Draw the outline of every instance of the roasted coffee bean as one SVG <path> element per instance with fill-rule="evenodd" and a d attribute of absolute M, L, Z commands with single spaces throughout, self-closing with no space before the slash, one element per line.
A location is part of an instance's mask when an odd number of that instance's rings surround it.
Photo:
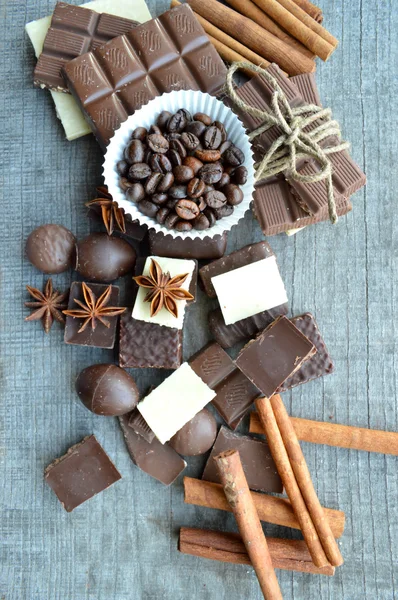
<path fill-rule="evenodd" d="M 214 212 L 211 208 L 207 207 L 204 211 L 203 213 L 207 218 L 211 227 L 213 227 L 214 226 L 216 222 L 216 218 Z"/>
<path fill-rule="evenodd" d="M 225 204 L 227 199 L 225 195 L 222 192 L 215 190 L 214 191 L 208 192 L 204 197 L 205 200 L 207 205 L 211 208 L 215 209 L 219 208 Z"/>
<path fill-rule="evenodd" d="M 126 194 L 127 199 L 135 203 L 139 203 L 141 201 L 145 198 L 145 191 L 144 186 L 140 183 L 135 183 L 129 184 L 132 186 L 127 189 Z"/>
<path fill-rule="evenodd" d="M 174 212 L 170 212 L 168 216 L 166 218 L 164 224 L 168 229 L 172 229 L 179 220 L 179 219 L 178 215 Z"/>
<path fill-rule="evenodd" d="M 210 126 L 212 122 L 212 120 L 210 116 L 206 114 L 202 113 L 195 113 L 193 117 L 194 121 L 198 121 L 202 122 L 205 126 Z"/>
<path fill-rule="evenodd" d="M 156 124 L 161 130 L 165 130 L 167 128 L 167 124 L 172 115 L 173 114 L 168 111 L 162 111 L 157 118 L 156 123 Z"/>
<path fill-rule="evenodd" d="M 169 143 L 163 135 L 155 133 L 149 135 L 147 139 L 148 144 L 150 149 L 155 153 L 161 154 L 165 154 L 169 149 Z"/>
<path fill-rule="evenodd" d="M 151 161 L 153 156 L 154 156 L 153 152 L 148 148 L 145 151 L 144 158 L 143 162 L 149 164 L 150 164 Z"/>
<path fill-rule="evenodd" d="M 136 163 L 131 166 L 129 170 L 129 179 L 134 181 L 139 180 L 145 179 L 150 176 L 152 172 L 151 169 L 148 164 L 144 163 Z"/>
<path fill-rule="evenodd" d="M 148 179 L 145 186 L 145 191 L 147 195 L 151 195 L 156 193 L 157 187 L 161 180 L 163 176 L 161 173 L 157 172 L 156 173 L 152 173 L 150 177 Z"/>
<path fill-rule="evenodd" d="M 187 193 L 189 197 L 194 198 L 198 198 L 204 193 L 205 185 L 204 181 L 198 178 L 194 178 L 189 181 L 187 188 Z"/>
<path fill-rule="evenodd" d="M 197 204 L 200 211 L 201 212 L 205 210 L 207 206 L 207 205 L 203 197 L 204 196 L 198 197 L 200 198 L 195 199 L 196 204 Z"/>
<path fill-rule="evenodd" d="M 183 114 L 187 122 L 187 123 L 192 121 L 193 118 L 191 114 L 187 109 L 183 108 L 180 109 L 176 112 L 179 113 Z"/>
<path fill-rule="evenodd" d="M 247 168 L 243 166 L 239 166 L 241 167 L 236 168 L 233 174 L 233 183 L 235 183 L 239 185 L 243 185 L 247 182 L 248 172 Z"/>
<path fill-rule="evenodd" d="M 170 198 L 170 196 L 166 204 L 166 207 L 170 209 L 174 209 L 175 207 L 175 206 L 179 200 L 180 199 L 174 198 Z"/>
<path fill-rule="evenodd" d="M 187 149 L 191 151 L 196 149 L 200 143 L 198 138 L 193 134 L 188 132 L 183 132 L 181 137 L 181 141 Z"/>
<path fill-rule="evenodd" d="M 232 179 L 233 174 L 236 169 L 236 167 L 229 165 L 224 167 L 224 172 L 227 173 Z"/>
<path fill-rule="evenodd" d="M 210 227 L 210 223 L 208 219 L 205 214 L 199 214 L 192 223 L 194 228 L 195 229 L 200 231 L 208 229 Z"/>
<path fill-rule="evenodd" d="M 219 161 L 221 157 L 220 151 L 218 150 L 211 150 L 209 149 L 205 150 L 205 149 L 201 150 L 197 149 L 195 152 L 195 157 L 204 162 L 205 163 L 209 163 Z"/>
<path fill-rule="evenodd" d="M 182 199 L 177 202 L 175 206 L 175 210 L 179 217 L 186 220 L 191 220 L 195 218 L 199 215 L 199 209 L 196 203 L 191 200 L 186 199 Z"/>
<path fill-rule="evenodd" d="M 137 205 L 138 210 L 143 214 L 147 216 L 152 218 L 156 215 L 158 210 L 158 206 L 149 200 L 145 199 L 140 202 Z"/>
<path fill-rule="evenodd" d="M 144 162 L 145 152 L 146 148 L 142 141 L 134 138 L 126 148 L 124 153 L 124 157 L 126 161 L 130 164 L 140 163 Z"/>
<path fill-rule="evenodd" d="M 159 224 L 163 225 L 165 221 L 170 212 L 170 210 L 169 209 L 165 207 L 161 207 L 158 211 L 156 215 L 156 220 Z"/>
<path fill-rule="evenodd" d="M 231 215 L 234 211 L 234 207 L 230 205 L 227 204 L 220 207 L 221 208 L 214 209 L 215 218 L 218 220 Z"/>
<path fill-rule="evenodd" d="M 151 169 L 155 172 L 163 173 L 171 172 L 173 167 L 168 157 L 164 154 L 153 154 L 150 160 L 150 165 Z"/>
<path fill-rule="evenodd" d="M 131 182 L 125 177 L 121 177 L 119 180 L 119 184 L 122 190 L 126 192 L 128 189 L 134 185 L 135 184 Z"/>
<path fill-rule="evenodd" d="M 167 128 L 170 133 L 174 132 L 178 132 L 181 133 L 185 128 L 187 124 L 187 120 L 183 112 L 178 111 L 178 112 L 173 115 L 169 120 L 167 127 Z"/>
<path fill-rule="evenodd" d="M 155 203 L 156 205 L 161 206 L 165 205 L 168 202 L 169 198 L 167 194 L 165 193 L 157 193 L 151 196 L 151 201 Z"/>
<path fill-rule="evenodd" d="M 134 139 L 141 140 L 139 141 L 145 142 L 147 134 L 148 134 L 147 129 L 144 127 L 137 127 L 133 132 L 131 137 Z"/>
<path fill-rule="evenodd" d="M 174 229 L 180 232 L 182 232 L 191 231 L 193 227 L 191 223 L 188 221 L 180 220 L 175 224 Z"/>
<path fill-rule="evenodd" d="M 205 186 L 204 193 L 205 194 L 209 192 L 214 190 L 215 188 L 216 187 L 210 184 L 206 184 Z"/>
<path fill-rule="evenodd" d="M 175 133 L 169 133 L 165 134 L 166 139 L 168 139 L 170 141 L 174 139 L 181 139 L 181 133 L 173 132 Z"/>
<path fill-rule="evenodd" d="M 169 172 L 169 173 L 164 174 L 157 187 L 157 192 L 163 192 L 161 193 L 168 191 L 171 186 L 173 185 L 174 181 L 174 177 L 173 173 Z"/>
<path fill-rule="evenodd" d="M 177 151 L 179 155 L 180 155 L 182 159 L 186 157 L 187 156 L 187 152 L 185 147 L 179 139 L 174 139 L 169 142 L 170 146 L 171 149 Z"/>
<path fill-rule="evenodd" d="M 203 163 L 198 159 L 192 156 L 187 156 L 189 157 L 184 158 L 182 164 L 191 167 L 193 171 L 195 176 L 196 176 L 199 171 L 203 166 Z"/>
<path fill-rule="evenodd" d="M 222 143 L 226 141 L 227 137 L 227 135 L 225 127 L 223 123 L 219 121 L 214 121 L 212 125 L 213 125 L 219 129 L 221 133 L 222 139 Z"/>
<path fill-rule="evenodd" d="M 222 135 L 220 130 L 214 125 L 209 127 L 208 127 L 202 137 L 203 145 L 205 149 L 216 150 L 221 145 L 222 141 Z"/>
<path fill-rule="evenodd" d="M 190 181 L 194 176 L 194 173 L 191 167 L 185 165 L 182 165 L 174 167 L 173 172 L 175 179 L 176 182 L 181 183 L 186 183 Z"/>
<path fill-rule="evenodd" d="M 183 185 L 173 185 L 168 191 L 169 197 L 179 199 L 186 198 L 187 194 L 187 187 Z"/>
<path fill-rule="evenodd" d="M 235 184 L 230 183 L 225 185 L 222 190 L 225 195 L 227 199 L 228 204 L 234 206 L 240 204 L 243 200 L 244 195 L 243 192 L 239 186 Z"/>
<path fill-rule="evenodd" d="M 123 176 L 125 178 L 128 173 L 129 167 L 130 167 L 129 163 L 125 160 L 120 160 L 116 165 L 116 169 L 119 175 Z"/>
<path fill-rule="evenodd" d="M 218 162 L 205 164 L 199 172 L 198 175 L 206 184 L 214 184 L 219 182 L 222 176 L 223 170 L 222 166 Z"/>
<path fill-rule="evenodd" d="M 220 180 L 216 185 L 215 183 L 215 188 L 219 190 L 230 183 L 230 176 L 225 172 L 224 171 Z"/>
<path fill-rule="evenodd" d="M 219 149 L 221 155 L 223 155 L 226 151 L 227 150 L 231 147 L 232 143 L 230 140 L 225 140 L 221 145 Z"/>
<path fill-rule="evenodd" d="M 170 149 L 167 155 L 173 167 L 176 166 L 181 165 L 183 160 L 180 155 L 177 151 L 172 149 L 171 151 Z"/>
<path fill-rule="evenodd" d="M 154 124 L 152 125 L 151 125 L 149 133 L 151 134 L 162 135 L 162 131 L 159 126 L 158 126 Z"/>
<path fill-rule="evenodd" d="M 206 125 L 203 122 L 199 121 L 193 121 L 189 123 L 188 124 L 186 128 L 186 132 L 192 133 L 197 136 L 196 137 L 200 138 L 206 129 Z"/>
<path fill-rule="evenodd" d="M 245 157 L 243 153 L 240 149 L 233 145 L 225 152 L 223 157 L 227 164 L 237 167 L 241 165 L 245 161 Z"/>

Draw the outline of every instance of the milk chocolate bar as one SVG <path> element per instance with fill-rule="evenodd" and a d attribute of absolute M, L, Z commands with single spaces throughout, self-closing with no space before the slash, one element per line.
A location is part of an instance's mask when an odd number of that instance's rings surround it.
<path fill-rule="evenodd" d="M 183 89 L 199 90 L 214 95 L 219 94 L 225 82 L 226 67 L 188 5 L 182 5 L 166 12 L 159 17 L 136 27 L 124 35 L 113 39 L 105 45 L 80 56 L 66 64 L 63 71 L 70 90 L 76 99 L 101 146 L 105 149 L 114 132 L 126 118 L 153 98 L 163 93 Z"/>
<path fill-rule="evenodd" d="M 290 82 L 294 84 L 297 88 L 304 101 L 309 104 L 314 104 L 318 106 L 322 106 L 318 88 L 316 82 L 314 73 L 307 73 L 298 75 L 289 78 Z"/>
<path fill-rule="evenodd" d="M 159 256 L 181 258 L 188 258 L 202 260 L 210 260 L 220 258 L 225 254 L 227 243 L 227 231 L 220 235 L 216 235 L 213 237 L 207 237 L 203 239 L 199 238 L 174 238 L 170 235 L 165 235 L 160 232 L 149 231 L 149 245 L 151 254 Z"/>

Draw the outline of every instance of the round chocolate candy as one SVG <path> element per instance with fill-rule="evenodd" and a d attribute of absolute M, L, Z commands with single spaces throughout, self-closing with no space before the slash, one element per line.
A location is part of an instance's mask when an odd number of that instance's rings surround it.
<path fill-rule="evenodd" d="M 92 281 L 109 282 L 125 275 L 134 268 L 136 259 L 136 252 L 125 240 L 115 237 L 111 237 L 104 233 L 93 233 L 77 244 L 76 259 L 76 269 L 84 278 Z"/>
<path fill-rule="evenodd" d="M 81 372 L 76 381 L 75 387 L 80 400 L 90 411 L 98 415 L 109 416 L 114 416 L 126 414 L 136 407 L 139 400 L 139 391 L 133 378 L 123 369 L 113 364 L 100 364 L 90 366 Z"/>
<path fill-rule="evenodd" d="M 75 257 L 76 247 L 76 240 L 72 232 L 60 225 L 52 224 L 46 224 L 39 227 L 32 231 L 27 240 L 26 245 L 26 254 L 29 261 L 37 268 L 41 271 L 47 274 L 54 274 L 61 273 L 73 266 Z"/>
<path fill-rule="evenodd" d="M 198 413 L 177 432 L 171 439 L 169 443 L 176 451 L 184 456 L 194 456 L 203 454 L 211 448 L 217 435 L 217 424 L 215 419 L 211 412 L 204 408 Z"/>

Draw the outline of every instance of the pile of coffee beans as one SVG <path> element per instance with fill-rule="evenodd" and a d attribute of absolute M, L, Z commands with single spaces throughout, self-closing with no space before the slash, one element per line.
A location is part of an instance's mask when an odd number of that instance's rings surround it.
<path fill-rule="evenodd" d="M 233 213 L 234 207 L 243 201 L 243 193 L 240 186 L 247 182 L 247 169 L 243 165 L 245 158 L 243 152 L 229 141 L 223 124 L 202 113 L 192 115 L 185 109 L 180 109 L 174 115 L 167 111 L 161 112 L 149 131 L 143 127 L 138 127 L 133 131 L 131 140 L 124 151 L 124 159 L 117 163 L 117 170 L 120 176 L 120 185 L 127 199 L 137 204 L 138 210 L 146 216 L 154 218 L 160 224 L 177 231 L 204 230 L 211 228 L 218 220 Z"/>

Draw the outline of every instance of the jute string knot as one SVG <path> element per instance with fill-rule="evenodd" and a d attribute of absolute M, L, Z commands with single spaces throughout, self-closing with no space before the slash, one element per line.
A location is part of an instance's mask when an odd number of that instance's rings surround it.
<path fill-rule="evenodd" d="M 292 108 L 277 81 L 270 73 L 262 68 L 247 62 L 233 62 L 227 73 L 226 89 L 229 96 L 239 109 L 253 116 L 261 119 L 262 124 L 249 134 L 249 140 L 253 139 L 275 126 L 281 130 L 281 134 L 272 144 L 256 168 L 255 180 L 257 181 L 283 173 L 293 180 L 305 183 L 314 183 L 320 181 L 325 181 L 328 203 L 329 219 L 334 225 L 338 220 L 332 180 L 332 165 L 328 157 L 329 154 L 336 153 L 349 148 L 349 142 L 341 141 L 341 134 L 338 122 L 332 119 L 332 111 L 328 108 L 322 108 L 316 105 L 310 104 Z M 261 74 L 273 88 L 270 112 L 252 106 L 243 101 L 236 93 L 233 80 L 233 76 L 236 71 L 246 68 Z M 310 175 L 303 175 L 297 171 L 297 163 L 303 159 L 314 159 L 318 166 L 318 171 Z M 331 136 L 337 137 L 339 144 L 324 148 L 320 145 L 322 141 Z M 310 130 L 304 131 L 309 125 L 313 125 Z"/>

